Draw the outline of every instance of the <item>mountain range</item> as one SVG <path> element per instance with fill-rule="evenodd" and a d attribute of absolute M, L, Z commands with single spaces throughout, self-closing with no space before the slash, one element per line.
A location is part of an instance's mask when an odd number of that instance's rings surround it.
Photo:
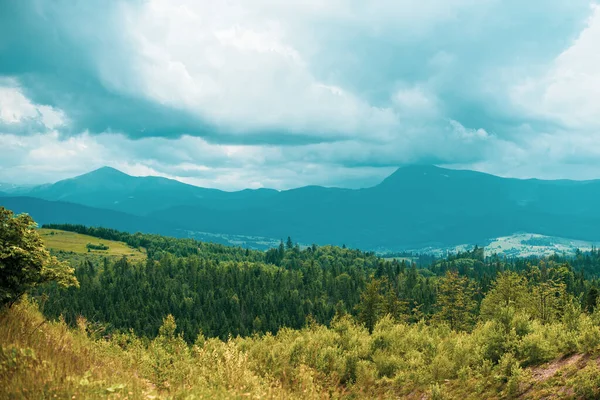
<path fill-rule="evenodd" d="M 28 212 L 40 223 L 75 223 L 109 227 L 132 232 L 141 231 L 176 236 L 187 236 L 199 232 L 221 235 L 239 235 L 280 239 L 289 236 L 301 243 L 335 244 L 375 250 L 379 249 L 396 250 L 429 246 L 447 246 L 465 243 L 482 243 L 488 239 L 523 232 L 593 241 L 600 241 L 600 208 L 596 205 L 600 195 L 600 180 L 582 181 L 503 178 L 474 171 L 446 169 L 427 165 L 401 167 L 375 187 L 359 189 L 348 189 L 311 186 L 281 191 L 270 189 L 244 190 L 233 192 L 198 187 L 161 177 L 134 177 L 107 166 L 86 174 L 54 183 L 30 187 L 0 187 L 0 204 L 17 212 Z"/>

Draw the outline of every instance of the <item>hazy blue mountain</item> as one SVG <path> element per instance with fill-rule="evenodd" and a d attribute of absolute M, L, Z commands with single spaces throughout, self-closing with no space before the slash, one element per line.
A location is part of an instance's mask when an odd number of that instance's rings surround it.
<path fill-rule="evenodd" d="M 182 204 L 197 204 L 198 200 L 205 198 L 218 198 L 227 193 L 219 190 L 202 188 L 182 183 L 178 181 L 160 177 L 134 177 L 109 167 L 105 167 L 77 177 L 60 181 L 54 184 L 40 186 L 32 189 L 25 193 L 28 196 L 42 198 L 48 200 L 56 200 L 84 204 L 89 206 L 106 208 L 141 215 L 154 211 Z"/>
<path fill-rule="evenodd" d="M 174 180 L 161 177 L 134 177 L 123 173 L 113 168 L 105 167 L 71 179 L 63 180 L 51 185 L 43 185 L 30 190 L 24 195 L 51 200 L 66 201 L 141 215 L 179 205 L 189 205 L 208 204 L 212 207 L 217 207 L 226 209 L 238 207 L 246 202 L 258 201 L 279 192 L 269 189 L 262 189 L 254 190 L 248 189 L 236 192 L 227 192 L 215 189 L 203 188 L 187 184 Z"/>
<path fill-rule="evenodd" d="M 25 185 L 21 185 L 1 182 L 0 185 L 0 196 L 13 195 L 18 195 L 21 193 L 25 193 L 30 191 L 39 185 L 33 185 L 29 184 Z"/>
<path fill-rule="evenodd" d="M 138 231 L 148 233 L 154 233 L 172 236 L 181 236 L 182 232 L 176 229 L 172 224 L 161 221 L 152 220 L 151 218 L 132 215 L 111 210 L 90 207 L 78 204 L 59 201 L 51 201 L 30 197 L 0 197 L 0 205 L 17 213 L 29 213 L 39 225 L 54 223 L 82 224 L 89 226 L 102 226 L 133 233 Z"/>
<path fill-rule="evenodd" d="M 362 248 L 377 248 L 396 249 L 421 246 L 438 246 L 482 242 L 486 239 L 524 232 L 586 240 L 600 240 L 600 210 L 596 205 L 600 195 L 600 181 L 554 181 L 509 179 L 472 171 L 450 170 L 432 166 L 410 166 L 401 168 L 374 187 L 357 190 L 311 186 L 282 191 L 265 189 L 230 192 L 201 188 L 159 177 L 132 177 L 110 168 L 103 168 L 81 176 L 33 189 L 26 195 L 51 200 L 61 200 L 147 216 L 153 221 L 163 221 L 167 226 L 202 232 L 284 238 L 289 235 L 299 242 L 345 244 Z"/>

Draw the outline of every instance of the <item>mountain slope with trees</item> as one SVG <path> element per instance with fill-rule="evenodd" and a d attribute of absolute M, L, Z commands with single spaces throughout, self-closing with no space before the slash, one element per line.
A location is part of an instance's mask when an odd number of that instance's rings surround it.
<path fill-rule="evenodd" d="M 20 301 L 0 308 L 0 397 L 15 398 L 246 398 L 395 398 L 468 399 L 491 398 L 547 398 L 551 396 L 591 399 L 600 397 L 600 319 L 599 294 L 600 252 L 581 253 L 572 258 L 553 257 L 509 260 L 485 256 L 481 248 L 436 260 L 423 270 L 402 262 L 382 260 L 371 253 L 329 246 L 301 249 L 290 240 L 266 252 L 149 234 L 119 232 L 112 229 L 65 225 L 61 228 L 148 248 L 146 261 L 115 260 L 88 253 L 53 252 L 60 261 L 51 257 L 43 247 L 28 216 L 16 217 L 0 208 L 10 221 L 27 225 L 26 229 L 0 229 L 0 242 L 16 243 L 3 249 L 0 265 L 3 270 L 14 256 L 23 262 L 40 255 L 61 273 L 57 283 L 80 286 L 61 289 L 50 280 L 49 286 L 29 285 L 27 297 L 19 290 Z M 2 279 L 0 288 L 4 294 L 8 283 Z M 66 262 L 75 268 L 76 280 Z M 21 246 L 23 240 L 34 247 Z"/>

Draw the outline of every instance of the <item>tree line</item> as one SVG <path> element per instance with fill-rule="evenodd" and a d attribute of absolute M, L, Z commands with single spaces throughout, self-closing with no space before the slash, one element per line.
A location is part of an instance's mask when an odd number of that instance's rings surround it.
<path fill-rule="evenodd" d="M 65 253 L 56 255 L 73 263 L 80 287 L 63 290 L 52 286 L 39 291 L 50 296 L 43 309 L 50 318 L 61 315 L 72 324 L 81 315 L 106 326 L 107 332 L 134 330 L 139 335 L 155 337 L 165 315 L 172 314 L 178 322 L 178 328 L 186 340 L 192 342 L 200 332 L 208 337 L 248 336 L 257 333 L 275 332 L 284 327 L 299 329 L 311 321 L 327 325 L 337 316 L 348 315 L 366 326 L 369 332 L 385 314 L 398 321 L 413 323 L 421 321 L 447 323 L 452 329 L 469 330 L 481 316 L 491 314 L 485 299 L 494 289 L 499 275 L 519 281 L 522 293 L 514 299 L 508 295 L 510 304 L 524 304 L 544 322 L 559 318 L 571 303 L 592 312 L 598 295 L 598 282 L 590 270 L 597 271 L 598 251 L 570 258 L 556 256 L 545 259 L 506 259 L 498 257 L 485 257 L 482 248 L 452 255 L 425 268 L 417 268 L 416 263 L 378 258 L 374 253 L 331 246 L 312 246 L 302 249 L 290 239 L 273 249 L 264 252 L 199 242 L 192 239 L 176 239 L 154 235 L 121 233 L 110 229 L 53 225 L 54 229 L 65 229 L 145 247 L 149 255 L 147 261 L 133 262 L 126 258 L 118 259 L 96 256 L 81 258 Z"/>

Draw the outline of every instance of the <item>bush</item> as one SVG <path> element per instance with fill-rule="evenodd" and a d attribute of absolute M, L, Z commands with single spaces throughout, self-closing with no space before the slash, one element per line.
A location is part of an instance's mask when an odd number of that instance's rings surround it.
<path fill-rule="evenodd" d="M 597 351 L 600 346 L 600 327 L 594 324 L 592 320 L 586 315 L 582 315 L 579 324 L 579 329 L 577 341 L 577 348 L 579 352 L 586 353 L 591 353 Z"/>
<path fill-rule="evenodd" d="M 522 338 L 516 350 L 519 357 L 521 359 L 524 366 L 539 364 L 548 361 L 558 355 L 553 353 L 553 350 L 548 341 L 542 332 L 543 328 L 538 324 L 538 329 Z"/>
<path fill-rule="evenodd" d="M 109 246 L 105 245 L 101 243 L 97 244 L 88 243 L 87 242 L 86 247 L 88 250 L 99 250 L 104 251 L 109 249 Z"/>
<path fill-rule="evenodd" d="M 573 381 L 573 388 L 578 398 L 585 399 L 598 399 L 600 396 L 600 370 L 595 361 L 590 361 L 587 366 L 577 373 Z"/>

